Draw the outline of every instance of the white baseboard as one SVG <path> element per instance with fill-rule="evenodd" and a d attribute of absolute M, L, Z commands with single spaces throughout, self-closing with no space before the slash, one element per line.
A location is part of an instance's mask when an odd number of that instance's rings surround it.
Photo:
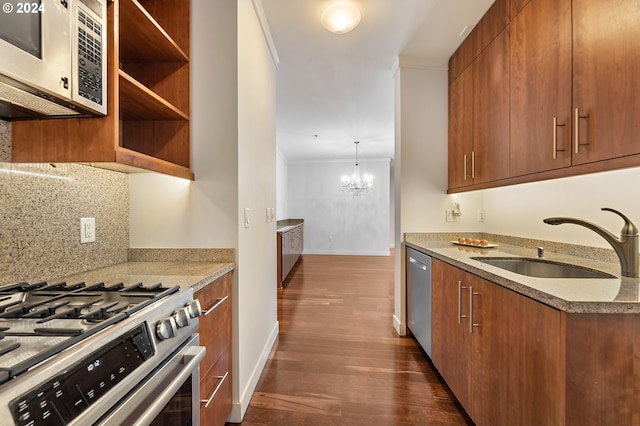
<path fill-rule="evenodd" d="M 226 420 L 230 423 L 241 423 L 256 387 L 279 333 L 279 322 L 276 323 L 268 340 L 264 347 L 258 362 L 253 371 L 252 372 L 249 382 L 242 392 L 241 391 L 240 401 L 233 401 L 231 412 L 229 418 Z"/>
<path fill-rule="evenodd" d="M 406 324 L 401 322 L 394 313 L 393 320 L 393 326 L 397 333 L 401 336 L 406 336 L 407 332 L 406 331 Z"/>

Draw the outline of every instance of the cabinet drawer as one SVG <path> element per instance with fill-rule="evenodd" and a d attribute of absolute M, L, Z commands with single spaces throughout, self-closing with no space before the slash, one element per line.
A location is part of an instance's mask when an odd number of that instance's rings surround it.
<path fill-rule="evenodd" d="M 224 350 L 209 372 L 201 376 L 200 388 L 201 392 L 200 416 L 202 425 L 213 426 L 224 425 L 232 407 L 231 386 L 230 355 L 230 350 Z M 208 401 L 209 405 L 205 407 Z"/>
<path fill-rule="evenodd" d="M 231 303 L 231 290 L 232 274 L 227 274 L 208 286 L 196 293 L 195 297 L 199 300 L 202 307 L 203 314 L 199 319 L 200 323 L 199 328 L 200 340 L 200 344 L 205 346 L 207 350 L 205 357 L 202 361 L 200 367 L 202 373 L 206 374 L 227 347 L 230 347 L 231 335 L 232 308 Z"/>

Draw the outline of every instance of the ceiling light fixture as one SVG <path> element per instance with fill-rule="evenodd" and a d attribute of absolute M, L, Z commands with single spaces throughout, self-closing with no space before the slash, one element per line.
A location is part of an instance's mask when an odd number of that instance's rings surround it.
<path fill-rule="evenodd" d="M 361 177 L 360 175 L 358 157 L 358 147 L 359 141 L 355 141 L 356 149 L 356 160 L 354 172 L 351 176 L 343 176 L 341 179 L 341 186 L 343 191 L 351 193 L 353 195 L 358 196 L 364 193 L 371 192 L 373 189 L 373 176 L 366 174 Z"/>
<path fill-rule="evenodd" d="M 328 30 L 337 34 L 343 34 L 349 32 L 358 26 L 361 19 L 361 14 L 358 8 L 352 4 L 347 2 L 338 2 L 329 6 L 322 12 L 321 19 L 322 25 Z"/>

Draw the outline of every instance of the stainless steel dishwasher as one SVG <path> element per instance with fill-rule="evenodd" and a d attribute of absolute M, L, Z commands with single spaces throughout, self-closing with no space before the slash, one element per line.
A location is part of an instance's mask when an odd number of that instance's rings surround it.
<path fill-rule="evenodd" d="M 431 257 L 411 248 L 407 248 L 407 320 L 409 329 L 429 357 L 431 357 L 431 322 L 432 300 L 432 281 Z"/>

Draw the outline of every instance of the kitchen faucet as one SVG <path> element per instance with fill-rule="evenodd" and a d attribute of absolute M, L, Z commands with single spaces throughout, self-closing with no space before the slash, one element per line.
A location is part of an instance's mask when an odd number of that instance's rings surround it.
<path fill-rule="evenodd" d="M 580 225 L 585 227 L 595 232 L 601 236 L 612 246 L 620 261 L 621 267 L 621 275 L 625 277 L 638 278 L 639 274 L 638 267 L 639 263 L 638 256 L 638 239 L 639 241 L 638 229 L 625 215 L 611 208 L 602 208 L 603 211 L 609 211 L 618 215 L 624 219 L 625 223 L 621 231 L 620 239 L 605 229 L 592 223 L 578 219 L 559 217 L 555 217 L 544 219 L 544 222 L 551 225 L 559 225 L 565 223 Z"/>

